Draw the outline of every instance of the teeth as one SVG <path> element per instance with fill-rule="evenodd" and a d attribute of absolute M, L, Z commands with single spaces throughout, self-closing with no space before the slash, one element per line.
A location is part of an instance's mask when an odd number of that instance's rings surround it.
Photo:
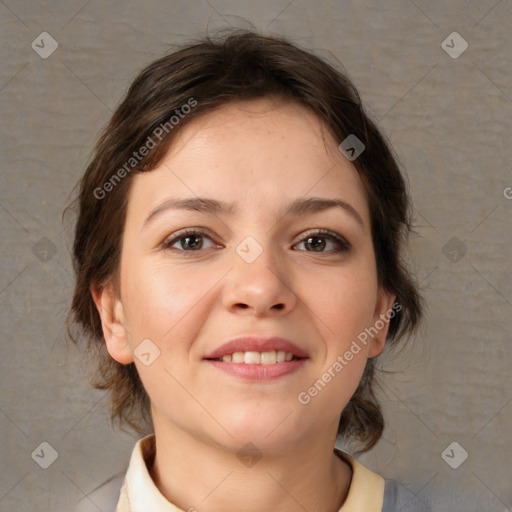
<path fill-rule="evenodd" d="M 277 351 L 273 351 L 257 352 L 258 351 L 237 352 L 222 356 L 222 361 L 227 362 L 251 364 L 270 364 L 281 363 L 292 360 L 294 356 L 292 353 L 284 351 Z"/>
<path fill-rule="evenodd" d="M 276 351 L 265 351 L 267 352 L 262 352 L 260 357 L 261 363 L 262 364 L 272 364 L 276 363 L 277 357 Z"/>
<path fill-rule="evenodd" d="M 244 361 L 244 352 L 236 352 L 232 354 L 232 362 L 237 363 L 243 363 Z"/>

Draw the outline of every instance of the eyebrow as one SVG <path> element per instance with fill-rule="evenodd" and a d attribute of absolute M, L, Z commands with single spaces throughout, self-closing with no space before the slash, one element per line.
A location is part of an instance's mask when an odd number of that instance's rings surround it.
<path fill-rule="evenodd" d="M 232 215 L 236 213 L 236 209 L 234 203 L 228 203 L 211 198 L 199 197 L 177 199 L 168 199 L 153 209 L 144 221 L 143 228 L 144 228 L 162 214 L 169 210 L 177 210 L 181 209 L 208 214 L 221 215 L 219 214 Z M 365 233 L 365 225 L 361 216 L 355 208 L 345 201 L 338 199 L 332 199 L 313 197 L 301 198 L 295 200 L 289 204 L 285 211 L 285 215 L 297 216 L 324 211 L 336 207 L 341 208 L 355 219 Z"/>

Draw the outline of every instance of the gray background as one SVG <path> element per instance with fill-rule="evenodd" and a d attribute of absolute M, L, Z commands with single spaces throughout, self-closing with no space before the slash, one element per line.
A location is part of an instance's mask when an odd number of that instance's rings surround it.
<path fill-rule="evenodd" d="M 386 358 L 386 368 L 395 371 L 384 378 L 382 398 L 387 422 L 385 435 L 374 450 L 359 459 L 382 476 L 401 479 L 412 495 L 430 495 L 435 511 L 510 511 L 512 504 L 511 459 L 512 391 L 509 379 L 511 359 L 508 322 L 512 315 L 511 242 L 512 183 L 510 131 L 512 120 L 512 1 L 461 1 L 392 0 L 387 2 L 278 0 L 113 1 L 81 0 L 36 2 L 0 0 L 1 67 L 0 72 L 1 150 L 0 199 L 0 308 L 2 331 L 0 422 L 0 511 L 49 511 L 73 503 L 114 474 L 125 469 L 135 438 L 109 429 L 107 394 L 90 389 L 82 355 L 64 346 L 64 320 L 73 287 L 69 250 L 71 232 L 60 219 L 72 188 L 91 157 L 92 146 L 138 69 L 165 53 L 171 45 L 222 27 L 254 27 L 270 34 L 285 35 L 333 63 L 341 61 L 358 88 L 368 108 L 392 142 L 407 173 L 416 214 L 418 236 L 413 240 L 410 258 L 429 304 L 428 320 L 405 352 Z M 443 50 L 441 43 L 456 30 L 470 46 L 456 59 Z M 56 51 L 44 60 L 31 46 L 45 30 L 59 43 Z M 49 449 L 39 457 L 41 442 L 48 442 L 59 456 L 47 470 L 37 464 L 50 461 Z M 453 441 L 446 460 L 456 466 L 465 450 L 470 456 L 455 470 L 440 456 Z M 448 38 L 447 43 L 457 51 L 463 47 Z"/>

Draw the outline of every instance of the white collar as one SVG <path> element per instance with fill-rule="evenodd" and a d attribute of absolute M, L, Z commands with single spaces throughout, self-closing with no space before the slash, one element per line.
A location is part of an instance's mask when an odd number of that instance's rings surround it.
<path fill-rule="evenodd" d="M 169 502 L 160 492 L 154 483 L 147 468 L 147 462 L 152 463 L 155 453 L 155 441 L 154 434 L 142 438 L 137 442 L 133 450 L 129 466 L 116 510 L 116 512 L 148 512 L 186 512 Z M 383 503 L 385 481 L 382 477 L 374 473 L 345 453 L 336 448 L 335 452 L 352 466 L 352 479 L 347 497 L 339 512 L 381 512 Z"/>

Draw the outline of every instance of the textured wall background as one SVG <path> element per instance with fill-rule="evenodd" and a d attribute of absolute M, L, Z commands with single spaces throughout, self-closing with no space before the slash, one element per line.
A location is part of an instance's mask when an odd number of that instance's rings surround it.
<path fill-rule="evenodd" d="M 0 511 L 49 511 L 72 504 L 126 466 L 135 439 L 109 429 L 106 395 L 90 389 L 81 355 L 64 345 L 64 321 L 73 285 L 69 251 L 70 234 L 60 217 L 73 185 L 85 169 L 95 140 L 139 68 L 168 51 L 167 46 L 224 26 L 248 26 L 247 19 L 259 30 L 289 37 L 336 64 L 339 58 L 358 87 L 365 102 L 391 140 L 407 172 L 415 208 L 419 235 L 413 243 L 411 257 L 429 304 L 429 316 L 422 332 L 406 352 L 386 359 L 386 368 L 397 372 L 384 376 L 383 395 L 387 425 L 383 440 L 360 460 L 385 477 L 399 478 L 414 495 L 430 495 L 435 511 L 510 511 L 512 506 L 512 389 L 509 378 L 512 356 L 509 321 L 512 315 L 511 236 L 512 186 L 510 130 L 512 123 L 512 0 L 462 1 L 391 0 L 386 2 L 279 0 L 252 2 L 248 0 L 46 1 L 1 0 L 0 5 L 1 66 L 0 71 L 1 150 L 0 199 L 0 311 L 2 327 L 0 422 Z"/>

